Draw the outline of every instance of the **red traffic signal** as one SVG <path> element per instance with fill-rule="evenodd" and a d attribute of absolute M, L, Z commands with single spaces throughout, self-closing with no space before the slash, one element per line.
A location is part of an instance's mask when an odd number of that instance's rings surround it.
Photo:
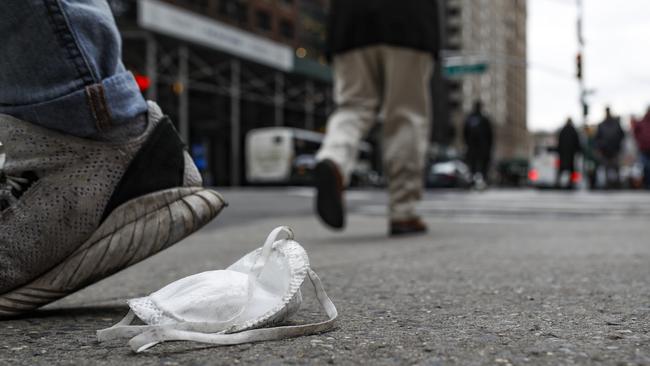
<path fill-rule="evenodd" d="M 145 91 L 151 86 L 151 82 L 150 78 L 144 75 L 139 74 L 135 74 L 134 76 L 137 84 L 141 92 Z"/>

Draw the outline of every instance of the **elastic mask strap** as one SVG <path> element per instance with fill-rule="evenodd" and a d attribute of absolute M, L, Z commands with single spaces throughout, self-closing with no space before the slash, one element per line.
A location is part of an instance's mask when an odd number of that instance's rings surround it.
<path fill-rule="evenodd" d="M 294 236 L 293 230 L 286 226 L 282 226 L 274 229 L 268 236 L 263 246 L 262 253 L 257 259 L 251 270 L 251 274 L 255 277 L 258 277 L 265 264 L 269 257 L 273 249 L 273 245 L 276 241 L 280 233 L 284 231 L 287 235 L 287 240 L 293 240 Z"/>
<path fill-rule="evenodd" d="M 96 333 L 98 341 L 101 342 L 115 339 L 132 337 L 145 331 L 149 330 L 150 326 L 138 326 L 130 325 L 136 317 L 132 310 L 130 310 L 125 317 L 117 323 L 111 327 L 105 329 L 99 330 Z"/>
<path fill-rule="evenodd" d="M 157 330 L 155 329 L 170 330 L 174 329 L 181 330 L 186 330 L 194 332 L 201 332 L 216 333 L 221 332 L 230 327 L 234 324 L 239 314 L 228 320 L 220 322 L 186 322 L 164 325 L 130 325 L 136 317 L 134 313 L 130 310 L 128 314 L 119 322 L 112 327 L 97 331 L 96 335 L 99 342 L 107 341 L 117 339 L 131 338 L 148 331 Z"/>
<path fill-rule="evenodd" d="M 316 334 L 330 331 L 335 327 L 338 314 L 336 307 L 326 293 L 319 278 L 315 272 L 309 269 L 308 275 L 321 305 L 330 319 L 322 322 L 303 325 L 256 329 L 229 334 L 214 334 L 175 329 L 163 328 L 152 329 L 133 338 L 129 343 L 130 347 L 136 352 L 141 352 L 161 342 L 168 341 L 192 341 L 220 345 L 229 345 L 274 340 Z"/>

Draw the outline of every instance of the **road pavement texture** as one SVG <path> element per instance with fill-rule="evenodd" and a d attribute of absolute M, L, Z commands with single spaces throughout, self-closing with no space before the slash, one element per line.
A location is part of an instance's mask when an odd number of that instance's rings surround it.
<path fill-rule="evenodd" d="M 189 239 L 129 269 L 24 318 L 0 322 L 0 364 L 36 365 L 63 364 L 137 365 L 266 364 L 373 364 L 471 365 L 650 364 L 650 195 L 639 193 L 575 193 L 531 191 L 441 192 L 429 193 L 421 209 L 431 229 L 427 236 L 398 239 L 386 238 L 385 195 L 382 191 L 348 191 L 350 214 L 347 231 L 335 234 L 322 227 L 311 212 L 312 192 L 306 188 L 222 190 L 231 205 L 217 221 Z M 272 227 L 285 224 L 294 228 L 297 240 L 306 248 L 312 264 L 341 313 L 338 329 L 326 334 L 278 341 L 223 347 L 186 342 L 168 342 L 141 354 L 133 354 L 124 340 L 97 344 L 94 331 L 113 325 L 128 311 L 124 299 L 145 295 L 177 279 L 206 270 L 222 269 L 261 244 Z M 292 324 L 325 319 L 310 288 L 304 287 L 305 304 Z"/>

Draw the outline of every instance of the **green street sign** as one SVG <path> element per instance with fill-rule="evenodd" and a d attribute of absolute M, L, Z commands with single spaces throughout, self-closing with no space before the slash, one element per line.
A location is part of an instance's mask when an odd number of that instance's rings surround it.
<path fill-rule="evenodd" d="M 476 64 L 452 65 L 444 66 L 443 71 L 444 69 L 444 75 L 448 77 L 459 76 L 467 74 L 481 74 L 487 71 L 488 67 L 488 63 L 478 63 Z"/>

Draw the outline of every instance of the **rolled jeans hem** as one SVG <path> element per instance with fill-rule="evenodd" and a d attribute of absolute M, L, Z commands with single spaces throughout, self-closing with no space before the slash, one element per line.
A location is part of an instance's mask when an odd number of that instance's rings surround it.
<path fill-rule="evenodd" d="M 124 72 L 105 79 L 100 83 L 90 85 L 66 95 L 48 101 L 25 105 L 13 106 L 0 106 L 0 112 L 21 119 L 25 120 L 46 128 L 81 137 L 86 137 L 103 132 L 115 126 L 129 122 L 139 115 L 147 112 L 147 105 L 137 85 L 133 76 L 130 72 Z"/>

